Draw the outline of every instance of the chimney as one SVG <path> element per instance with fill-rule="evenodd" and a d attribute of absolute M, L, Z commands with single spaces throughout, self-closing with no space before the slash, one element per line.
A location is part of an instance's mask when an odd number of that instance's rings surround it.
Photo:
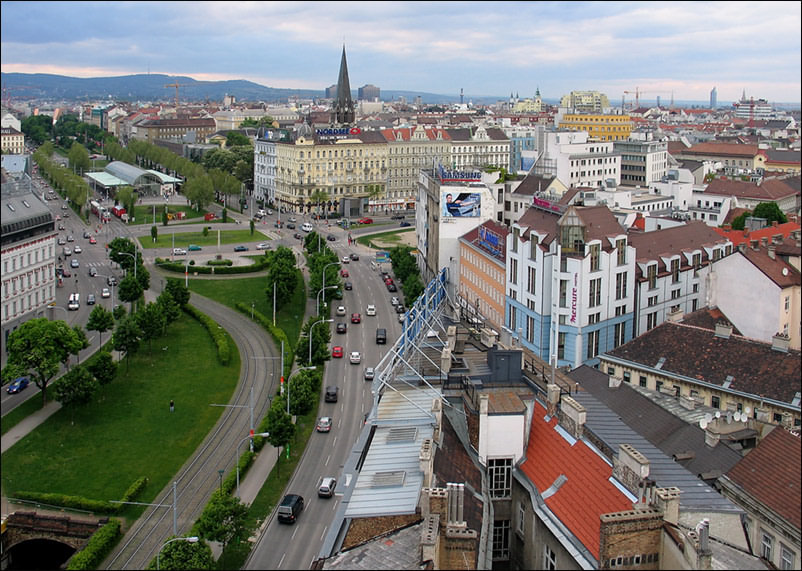
<path fill-rule="evenodd" d="M 663 511 L 665 522 L 674 525 L 678 525 L 679 513 L 679 507 L 681 490 L 676 487 L 667 487 L 665 488 L 658 488 L 655 490 L 656 498 L 656 505 Z"/>
<path fill-rule="evenodd" d="M 768 237 L 764 236 L 760 238 L 760 245 L 764 247 L 767 247 L 768 245 Z"/>
<path fill-rule="evenodd" d="M 728 232 L 732 230 L 732 228 L 731 224 L 724 224 L 723 226 L 723 230 Z"/>
<path fill-rule="evenodd" d="M 447 511 L 447 527 L 467 528 L 467 525 L 464 519 L 464 484 L 460 483 L 447 483 L 448 502 Z"/>
<path fill-rule="evenodd" d="M 637 475 L 640 480 L 647 478 L 650 472 L 650 463 L 648 459 L 633 446 L 629 444 L 621 444 L 619 447 L 619 452 L 618 456 L 620 463 L 628 468 Z"/>
<path fill-rule="evenodd" d="M 772 220 L 772 227 L 778 227 L 778 221 L 774 220 L 773 222 Z"/>
<path fill-rule="evenodd" d="M 561 403 L 560 410 L 562 413 L 560 416 L 560 421 L 565 423 L 565 427 L 574 438 L 581 439 L 583 435 L 583 429 L 586 419 L 586 409 L 577 401 L 571 397 L 566 395 L 561 398 Z"/>
<path fill-rule="evenodd" d="M 560 399 L 560 387 L 555 384 L 548 384 L 547 387 L 548 409 L 548 413 L 553 416 L 556 413 L 558 404 Z"/>
<path fill-rule="evenodd" d="M 775 250 L 776 252 L 776 246 L 772 244 L 768 246 L 768 255 L 772 260 L 776 259 Z"/>
<path fill-rule="evenodd" d="M 709 518 L 705 518 L 696 526 L 696 530 L 699 538 L 699 547 L 700 555 L 706 554 L 710 551 L 709 546 Z"/>
<path fill-rule="evenodd" d="M 715 326 L 715 337 L 717 337 L 725 339 L 729 339 L 732 333 L 732 325 L 722 321 L 718 321 Z"/>
<path fill-rule="evenodd" d="M 787 353 L 789 349 L 790 343 L 790 337 L 778 332 L 772 338 L 772 349 L 779 352 Z"/>
<path fill-rule="evenodd" d="M 678 309 L 675 311 L 669 311 L 665 319 L 670 322 L 678 322 L 682 321 L 684 313 L 682 309 Z"/>
<path fill-rule="evenodd" d="M 743 253 L 746 249 L 746 244 L 745 242 L 741 242 L 738 246 L 738 250 Z"/>
<path fill-rule="evenodd" d="M 757 239 L 750 239 L 750 246 L 752 249 L 756 251 L 759 250 L 758 241 Z"/>
<path fill-rule="evenodd" d="M 432 440 L 428 438 L 422 442 L 419 454 L 419 466 L 423 476 L 423 487 L 428 487 L 431 485 L 433 470 Z"/>

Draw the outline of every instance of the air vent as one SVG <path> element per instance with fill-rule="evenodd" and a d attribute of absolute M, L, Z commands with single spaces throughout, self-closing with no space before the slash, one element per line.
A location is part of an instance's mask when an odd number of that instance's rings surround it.
<path fill-rule="evenodd" d="M 409 442 L 414 442 L 417 434 L 417 427 L 405 427 L 403 428 L 393 428 L 389 430 L 386 439 L 386 443 Z"/>
<path fill-rule="evenodd" d="M 26 208 L 30 208 L 30 204 L 25 200 L 22 200 L 22 202 Z"/>
<path fill-rule="evenodd" d="M 373 475 L 371 487 L 375 488 L 382 487 L 395 487 L 404 486 L 406 471 L 390 471 L 388 472 L 378 472 Z"/>
<path fill-rule="evenodd" d="M 15 208 L 9 203 L 8 202 L 7 207 L 13 212 L 15 212 Z"/>

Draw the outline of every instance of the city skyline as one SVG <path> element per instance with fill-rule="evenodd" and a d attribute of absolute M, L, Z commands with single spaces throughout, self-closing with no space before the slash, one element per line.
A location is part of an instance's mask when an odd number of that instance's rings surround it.
<path fill-rule="evenodd" d="M 178 2 L 2 2 L 2 72 L 48 73 L 79 77 L 102 77 L 146 73 L 188 76 L 198 80 L 246 79 L 268 87 L 323 90 L 336 82 L 340 53 L 345 44 L 352 89 L 369 83 L 385 90 L 406 90 L 456 96 L 464 89 L 465 98 L 516 95 L 526 99 L 539 90 L 544 99 L 556 99 L 572 91 L 593 90 L 604 92 L 616 106 L 625 90 L 629 102 L 638 88 L 642 100 L 663 99 L 708 101 L 711 89 L 716 86 L 719 102 L 738 100 L 742 94 L 772 102 L 798 103 L 802 98 L 800 43 L 802 4 L 795 2 L 744 3 L 734 12 L 726 2 L 622 3 L 577 2 L 367 3 L 237 3 L 205 2 L 189 4 Z"/>

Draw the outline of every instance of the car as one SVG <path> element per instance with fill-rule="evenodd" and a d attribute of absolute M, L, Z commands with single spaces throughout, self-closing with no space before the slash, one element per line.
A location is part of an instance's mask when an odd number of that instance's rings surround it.
<path fill-rule="evenodd" d="M 68 243 L 69 242 L 74 242 L 74 237 L 72 235 L 68 235 L 66 239 Z"/>
<path fill-rule="evenodd" d="M 340 273 L 341 276 L 345 278 L 350 277 L 349 271 L 346 269 L 342 269 Z"/>
<path fill-rule="evenodd" d="M 306 222 L 302 224 L 301 229 L 302 230 L 305 232 L 311 232 L 313 229 L 312 223 Z"/>
<path fill-rule="evenodd" d="M 68 268 L 64 268 L 63 270 L 62 268 L 62 277 L 65 278 L 69 278 L 71 277 L 71 273 Z"/>
<path fill-rule="evenodd" d="M 399 214 L 395 214 L 391 216 L 392 221 L 393 220 L 404 220 L 404 215 Z"/>
<path fill-rule="evenodd" d="M 279 505 L 277 512 L 277 518 L 280 523 L 294 524 L 304 508 L 304 499 L 302 496 L 295 494 L 286 494 Z"/>
<path fill-rule="evenodd" d="M 375 316 L 376 314 L 376 309 L 374 304 L 369 304 L 366 309 L 366 314 L 369 316 Z"/>
<path fill-rule="evenodd" d="M 264 242 L 257 244 L 256 249 L 259 250 L 266 250 L 271 249 L 271 245 L 267 242 Z"/>
<path fill-rule="evenodd" d="M 342 259 L 342 263 L 345 264 L 351 263 L 350 262 L 350 257 L 348 256 L 344 256 Z"/>
<path fill-rule="evenodd" d="M 62 245 L 62 246 L 66 244 L 66 242 L 64 238 L 60 237 L 57 240 L 58 245 Z"/>
<path fill-rule="evenodd" d="M 75 245 L 73 249 L 74 254 L 78 254 L 82 253 L 82 248 L 79 246 L 81 245 Z"/>
<path fill-rule="evenodd" d="M 257 212 L 256 215 L 257 216 L 261 218 L 261 217 L 265 216 L 266 212 L 265 210 L 260 208 Z"/>
<path fill-rule="evenodd" d="M 63 224 L 59 224 L 58 227 L 59 231 L 63 231 L 65 230 L 65 226 Z"/>
<path fill-rule="evenodd" d="M 273 210 L 271 209 L 267 209 L 267 213 L 268 215 L 272 215 L 273 214 Z"/>
<path fill-rule="evenodd" d="M 334 346 L 332 350 L 332 358 L 342 358 L 343 356 L 343 350 L 342 346 Z"/>
<path fill-rule="evenodd" d="M 294 238 L 300 240 L 304 239 L 303 235 L 301 233 L 297 232 L 293 235 Z"/>
<path fill-rule="evenodd" d="M 359 255 L 355 253 L 351 253 L 353 254 L 350 254 L 350 259 L 353 261 L 358 261 L 359 259 Z"/>
<path fill-rule="evenodd" d="M 79 266 L 79 262 L 76 258 L 72 258 L 70 264 L 71 267 L 74 268 L 78 268 Z"/>
<path fill-rule="evenodd" d="M 394 280 L 388 274 L 388 276 L 384 278 L 384 282 L 386 286 L 387 285 L 394 283 Z"/>
<path fill-rule="evenodd" d="M 395 308 L 396 313 L 403 313 L 406 311 L 403 305 L 404 304 L 399 303 Z"/>
<path fill-rule="evenodd" d="M 334 299 L 341 300 L 343 299 L 343 294 L 342 290 L 338 288 L 339 289 L 334 290 L 332 296 Z"/>
<path fill-rule="evenodd" d="M 69 247 L 65 247 L 63 250 L 63 255 L 66 256 L 70 256 L 72 253 L 71 249 Z"/>
<path fill-rule="evenodd" d="M 407 227 L 411 226 L 411 223 L 407 221 L 401 221 L 399 225 L 401 227 Z"/>
<path fill-rule="evenodd" d="M 395 306 L 399 304 L 400 302 L 398 298 L 398 297 L 393 296 L 390 301 L 391 303 L 391 305 Z"/>
<path fill-rule="evenodd" d="M 187 254 L 187 250 L 183 248 L 173 248 L 172 252 L 174 256 L 175 255 L 185 255 Z"/>
<path fill-rule="evenodd" d="M 114 276 L 111 276 L 107 277 L 107 284 L 108 286 L 112 286 L 117 285 L 117 278 Z"/>
<path fill-rule="evenodd" d="M 83 237 L 84 239 L 88 239 L 90 237 L 90 233 L 89 232 L 85 230 L 83 233 Z"/>
<path fill-rule="evenodd" d="M 29 384 L 29 377 L 19 377 L 12 381 L 6 389 L 8 394 L 14 394 L 18 393 L 26 388 Z"/>
<path fill-rule="evenodd" d="M 353 289 L 352 282 L 349 281 L 344 283 L 344 289 L 349 291 Z"/>
<path fill-rule="evenodd" d="M 239 246 L 235 246 L 234 249 L 235 252 L 240 252 L 247 251 L 250 249 L 246 246 L 242 245 L 237 245 Z"/>
<path fill-rule="evenodd" d="M 367 367 L 364 372 L 364 379 L 367 380 L 373 380 L 375 376 L 375 371 L 373 367 Z"/>
<path fill-rule="evenodd" d="M 60 221 L 61 220 L 61 216 L 60 215 L 56 215 L 55 219 L 56 221 Z"/>
<path fill-rule="evenodd" d="M 346 310 L 345 306 L 339 305 L 336 310 L 336 314 L 339 316 L 343 316 L 346 315 Z"/>
<path fill-rule="evenodd" d="M 90 277 L 94 277 L 97 275 L 97 271 L 95 267 L 89 267 L 88 274 Z"/>
<path fill-rule="evenodd" d="M 402 313 L 398 315 L 398 322 L 400 323 L 404 323 L 406 317 L 406 313 Z"/>
<path fill-rule="evenodd" d="M 282 221 L 278 220 L 274 223 L 274 227 L 279 228 L 279 229 L 282 228 L 284 223 Z"/>
<path fill-rule="evenodd" d="M 359 218 L 359 223 L 362 224 L 371 224 L 373 223 L 373 219 L 368 217 L 364 217 L 360 219 Z"/>
<path fill-rule="evenodd" d="M 331 417 L 319 417 L 316 427 L 317 432 L 330 432 L 332 423 Z"/>
<path fill-rule="evenodd" d="M 336 241 L 336 237 L 333 235 L 328 235 L 327 238 L 327 240 L 332 242 L 335 241 Z"/>
<path fill-rule="evenodd" d="M 201 251 L 202 249 L 202 247 L 194 244 L 190 244 L 187 249 L 189 250 L 187 251 Z"/>
<path fill-rule="evenodd" d="M 347 331 L 347 327 L 346 323 L 341 322 L 336 324 L 336 332 L 339 334 L 345 334 Z"/>
<path fill-rule="evenodd" d="M 290 222 L 286 224 L 286 228 L 289 229 L 296 229 L 296 224 L 292 222 Z"/>
<path fill-rule="evenodd" d="M 106 298 L 110 297 L 110 292 L 109 288 L 104 287 L 101 292 L 101 296 L 102 298 Z"/>
<path fill-rule="evenodd" d="M 293 223 L 297 222 L 297 219 L 294 217 L 290 217 L 288 221 L 291 223 Z"/>
<path fill-rule="evenodd" d="M 397 290 L 397 288 L 395 284 L 394 283 L 390 283 L 386 285 L 388 292 L 396 292 Z"/>
<path fill-rule="evenodd" d="M 61 208 L 62 210 L 66 210 L 68 209 L 68 205 L 66 204 L 62 204 Z"/>
<path fill-rule="evenodd" d="M 96 238 L 93 236 L 92 235 L 89 239 L 89 243 L 92 244 L 96 244 L 97 242 Z"/>
<path fill-rule="evenodd" d="M 338 386 L 331 385 L 326 387 L 325 394 L 324 398 L 325 402 L 337 402 L 338 398 Z"/>
<path fill-rule="evenodd" d="M 93 305 L 96 303 L 95 296 L 94 294 L 89 294 L 87 295 L 86 304 L 89 305 Z"/>
<path fill-rule="evenodd" d="M 324 497 L 329 498 L 334 495 L 334 491 L 336 487 L 336 479 L 332 477 L 323 477 L 318 489 L 318 497 Z"/>
<path fill-rule="evenodd" d="M 359 313 L 352 313 L 351 316 L 351 322 L 352 324 L 357 323 L 355 324 L 361 323 L 361 314 Z"/>
<path fill-rule="evenodd" d="M 357 351 L 352 351 L 350 355 L 349 360 L 351 364 L 357 364 L 361 363 L 361 353 Z"/>

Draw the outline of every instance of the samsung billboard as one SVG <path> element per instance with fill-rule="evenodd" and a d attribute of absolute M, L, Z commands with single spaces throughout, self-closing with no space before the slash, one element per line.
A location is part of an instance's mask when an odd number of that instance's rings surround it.
<path fill-rule="evenodd" d="M 443 217 L 481 217 L 481 194 L 477 192 L 470 192 L 454 193 L 447 191 L 443 191 L 441 196 L 442 214 Z"/>

